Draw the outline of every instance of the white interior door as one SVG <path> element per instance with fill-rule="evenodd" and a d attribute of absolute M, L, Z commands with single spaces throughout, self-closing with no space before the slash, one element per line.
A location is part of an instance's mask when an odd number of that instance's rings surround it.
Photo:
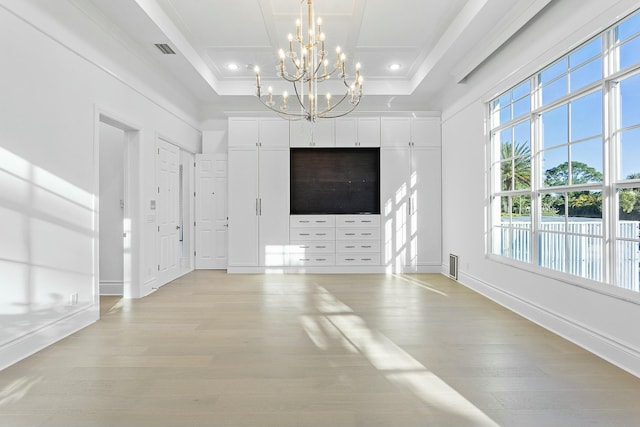
<path fill-rule="evenodd" d="M 180 153 L 180 216 L 180 240 L 180 256 L 181 260 L 180 265 L 182 275 L 189 272 L 195 268 L 195 258 L 194 254 L 195 250 L 195 205 L 194 207 L 195 200 L 192 196 L 195 191 L 195 158 L 194 154 L 181 150 Z"/>
<path fill-rule="evenodd" d="M 179 148 L 163 140 L 158 140 L 157 149 L 157 168 L 158 190 L 157 212 L 158 230 L 158 246 L 159 250 L 158 259 L 158 277 L 160 286 L 180 276 L 179 230 L 180 232 L 179 217 L 180 204 L 179 199 Z"/>
<path fill-rule="evenodd" d="M 220 154 L 215 156 L 215 160 L 214 199 L 214 232 L 215 237 L 214 256 L 214 269 L 227 269 L 228 228 L 227 189 L 227 155 Z"/>
<path fill-rule="evenodd" d="M 227 155 L 199 154 L 196 157 L 196 174 L 197 178 L 196 199 L 196 269 L 227 269 L 227 232 L 228 228 L 227 207 Z"/>

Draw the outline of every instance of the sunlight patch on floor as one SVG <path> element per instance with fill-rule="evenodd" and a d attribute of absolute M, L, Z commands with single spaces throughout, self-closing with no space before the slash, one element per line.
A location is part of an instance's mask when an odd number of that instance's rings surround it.
<path fill-rule="evenodd" d="M 439 411 L 451 413 L 467 419 L 475 425 L 490 427 L 499 427 L 496 423 L 472 403 L 382 333 L 368 327 L 365 321 L 349 307 L 320 285 L 316 294 L 316 304 L 319 314 L 301 316 L 300 320 L 303 328 L 314 344 L 321 350 L 327 350 L 333 342 L 362 355 L 390 381 L 400 388 L 411 393 L 427 405 Z M 425 287 L 421 282 L 402 277 L 407 282 Z M 441 292 L 427 287 L 428 290 L 447 296 Z"/>
<path fill-rule="evenodd" d="M 4 389 L 0 391 L 0 407 L 16 402 L 24 398 L 32 387 L 42 380 L 42 377 L 33 378 L 23 377 L 7 385 Z"/>
<path fill-rule="evenodd" d="M 449 295 L 432 287 L 431 287 L 429 283 L 418 279 L 413 277 L 409 277 L 404 275 L 394 275 L 393 276 L 399 279 L 420 287 L 427 290 L 438 294 L 447 297 Z"/>

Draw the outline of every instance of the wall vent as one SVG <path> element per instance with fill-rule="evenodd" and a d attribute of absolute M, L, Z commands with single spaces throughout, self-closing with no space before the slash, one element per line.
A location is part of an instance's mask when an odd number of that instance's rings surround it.
<path fill-rule="evenodd" d="M 163 44 L 155 44 L 155 45 L 162 53 L 167 55 L 171 54 L 175 54 L 176 52 L 167 44 L 161 43 Z"/>
<path fill-rule="evenodd" d="M 450 254 L 449 257 L 449 275 L 452 279 L 457 280 L 458 278 L 458 256 L 456 255 Z"/>

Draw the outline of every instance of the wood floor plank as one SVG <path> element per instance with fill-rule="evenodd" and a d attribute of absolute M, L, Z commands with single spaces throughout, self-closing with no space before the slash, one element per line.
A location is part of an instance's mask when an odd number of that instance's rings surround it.
<path fill-rule="evenodd" d="M 132 426 L 427 426 L 629 426 L 639 418 L 640 380 L 590 353 L 486 299 L 442 275 L 229 275 L 221 271 L 195 271 L 165 286 L 142 300 L 125 300 L 114 296 L 101 297 L 101 321 L 0 372 L 0 426 Z"/>

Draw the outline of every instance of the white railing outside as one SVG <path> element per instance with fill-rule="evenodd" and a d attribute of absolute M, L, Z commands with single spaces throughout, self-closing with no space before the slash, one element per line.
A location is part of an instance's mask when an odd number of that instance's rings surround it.
<path fill-rule="evenodd" d="M 543 267 L 598 281 L 603 281 L 603 233 L 601 220 L 570 220 L 566 224 L 562 222 L 542 222 L 538 238 L 538 263 Z M 617 237 L 621 239 L 636 239 L 634 240 L 616 240 L 616 286 L 640 292 L 640 245 L 638 241 L 640 226 L 640 221 L 619 221 Z M 523 222 L 503 223 L 500 232 L 502 255 L 524 262 L 530 262 L 531 224 L 527 221 Z"/>

